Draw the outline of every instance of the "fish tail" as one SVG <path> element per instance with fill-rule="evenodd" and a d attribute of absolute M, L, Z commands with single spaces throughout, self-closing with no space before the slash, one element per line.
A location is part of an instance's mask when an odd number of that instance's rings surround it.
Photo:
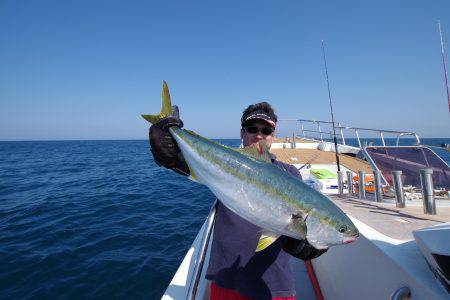
<path fill-rule="evenodd" d="M 166 81 L 163 81 L 162 100 L 162 105 L 161 112 L 157 115 L 152 115 L 142 114 L 141 116 L 146 120 L 152 124 L 154 124 L 169 116 L 173 115 L 173 111 L 169 90 Z"/>

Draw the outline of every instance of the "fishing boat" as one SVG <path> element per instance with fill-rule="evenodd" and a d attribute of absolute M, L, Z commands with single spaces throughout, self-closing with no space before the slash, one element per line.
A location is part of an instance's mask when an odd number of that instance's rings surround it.
<path fill-rule="evenodd" d="M 291 138 L 278 139 L 272 144 L 271 151 L 279 160 L 293 165 L 298 168 L 305 182 L 325 194 L 349 216 L 360 232 L 360 238 L 352 243 L 330 248 L 325 254 L 313 260 L 304 262 L 298 259 L 291 259 L 291 266 L 294 274 L 297 299 L 450 299 L 450 158 L 446 161 L 432 147 L 421 144 L 420 137 L 413 132 L 344 126 L 334 119 L 324 42 L 322 48 L 331 114 L 331 122 L 305 119 L 283 120 L 296 122 L 295 128 L 300 128 L 300 132 L 294 132 Z M 214 205 L 164 294 L 162 299 L 209 299 L 209 282 L 205 278 L 206 267 L 208 263 L 215 215 Z M 448 105 L 450 112 L 450 99 L 441 26 L 438 22 Z M 370 138 L 377 137 L 378 145 L 364 142 L 363 135 Z M 412 138 L 414 144 L 405 145 L 400 142 L 406 137 Z M 389 146 L 385 136 L 394 137 L 395 144 Z M 348 135 L 355 138 L 357 144 L 349 145 Z"/>
<path fill-rule="evenodd" d="M 421 144 L 419 136 L 411 132 L 349 127 L 324 121 L 298 119 L 296 128 L 302 128 L 290 138 L 278 139 L 273 143 L 271 151 L 279 160 L 292 164 L 300 170 L 304 180 L 325 194 L 349 216 L 360 231 L 361 236 L 356 242 L 332 248 L 319 258 L 306 262 L 292 258 L 291 262 L 296 284 L 297 299 L 450 299 L 450 201 L 448 192 L 450 188 L 450 166 L 432 148 Z M 161 299 L 209 299 L 209 281 L 205 279 L 213 232 L 215 210 L 214 205 Z M 339 143 L 335 144 L 325 137 L 330 133 L 323 128 L 332 124 L 339 133 Z M 362 135 L 376 133 L 379 137 L 379 145 L 368 145 L 363 142 Z M 357 145 L 349 145 L 344 134 L 353 131 Z M 408 146 L 400 145 L 405 136 L 412 137 L 415 143 Z M 385 136 L 394 135 L 395 145 L 387 145 Z M 434 183 L 434 187 L 426 189 L 425 176 Z M 340 173 L 335 159 L 337 154 L 340 162 Z M 371 180 L 364 180 L 368 173 L 372 175 Z M 398 188 L 398 178 L 405 185 Z M 405 197 L 409 192 L 418 197 Z M 307 128 L 308 124 L 314 129 Z"/>

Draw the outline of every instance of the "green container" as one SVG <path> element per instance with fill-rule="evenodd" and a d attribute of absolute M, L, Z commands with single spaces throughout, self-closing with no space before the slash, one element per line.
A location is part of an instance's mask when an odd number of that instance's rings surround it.
<path fill-rule="evenodd" d="M 337 179 L 337 174 L 334 173 L 326 169 L 311 169 L 310 171 L 316 178 L 321 179 Z"/>

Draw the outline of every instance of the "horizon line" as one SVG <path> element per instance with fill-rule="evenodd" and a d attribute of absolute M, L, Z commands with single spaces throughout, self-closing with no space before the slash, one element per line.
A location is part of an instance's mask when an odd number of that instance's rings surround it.
<path fill-rule="evenodd" d="M 123 138 L 118 138 L 114 139 L 108 138 L 106 139 L 41 139 L 19 140 L 0 140 L 0 142 L 60 142 L 93 141 L 148 141 L 148 139 L 139 139 L 131 138 L 127 139 Z M 450 137 L 422 137 L 419 139 L 450 139 Z M 237 137 L 235 138 L 209 138 L 215 140 L 241 140 Z M 415 140 L 414 138 L 406 137 L 400 140 Z M 361 138 L 364 139 L 381 139 L 378 137 L 370 137 L 368 138 Z M 395 140 L 398 138 L 385 138 L 385 140 Z M 356 138 L 346 138 L 346 140 L 358 139 Z M 331 141 L 333 139 L 327 139 Z"/>

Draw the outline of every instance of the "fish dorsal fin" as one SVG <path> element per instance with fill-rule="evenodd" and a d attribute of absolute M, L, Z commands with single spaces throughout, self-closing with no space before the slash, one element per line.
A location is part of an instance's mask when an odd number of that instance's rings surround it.
<path fill-rule="evenodd" d="M 271 159 L 269 149 L 264 141 L 260 140 L 258 144 L 253 144 L 249 146 L 242 148 L 236 150 L 240 152 L 247 155 L 248 156 L 264 162 L 271 162 Z"/>
<path fill-rule="evenodd" d="M 263 230 L 258 233 L 258 242 L 257 247 L 255 251 L 256 252 L 262 251 L 268 247 L 278 239 L 280 237 L 276 233 L 265 230 Z"/>

